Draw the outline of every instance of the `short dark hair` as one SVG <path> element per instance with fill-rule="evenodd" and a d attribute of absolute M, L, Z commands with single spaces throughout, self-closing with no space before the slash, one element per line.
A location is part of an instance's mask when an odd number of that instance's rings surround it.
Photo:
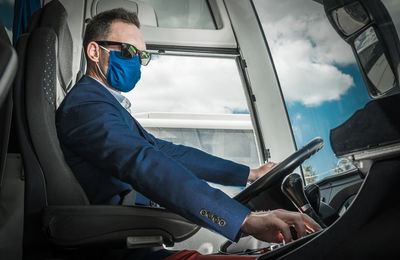
<path fill-rule="evenodd" d="M 88 24 L 86 28 L 83 40 L 83 45 L 85 49 L 85 54 L 88 45 L 91 41 L 100 40 L 105 40 L 109 33 L 110 27 L 113 21 L 117 20 L 136 25 L 140 29 L 140 23 L 137 14 L 134 12 L 130 12 L 122 8 L 117 8 L 115 9 L 109 10 L 98 14 L 91 19 Z"/>

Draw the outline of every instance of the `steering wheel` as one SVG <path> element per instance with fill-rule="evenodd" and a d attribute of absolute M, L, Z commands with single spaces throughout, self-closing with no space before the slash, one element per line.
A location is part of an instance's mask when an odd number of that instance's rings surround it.
<path fill-rule="evenodd" d="M 263 191 L 282 181 L 284 177 L 291 173 L 305 161 L 317 152 L 323 148 L 324 144 L 323 139 L 319 137 L 316 137 L 303 147 L 292 154 L 266 174 L 247 187 L 235 196 L 234 199 L 243 204 L 244 204 L 256 196 Z"/>

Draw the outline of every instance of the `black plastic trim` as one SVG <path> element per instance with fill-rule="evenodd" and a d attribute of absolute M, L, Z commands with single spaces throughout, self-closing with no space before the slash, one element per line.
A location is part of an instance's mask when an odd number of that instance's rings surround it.
<path fill-rule="evenodd" d="M 250 0 L 251 4 L 261 33 L 270 59 L 274 73 L 279 89 L 281 98 L 283 102 L 286 115 L 288 123 L 290 128 L 291 138 L 295 148 L 297 151 L 298 147 L 294 136 L 292 125 L 287 108 L 286 103 L 281 86 L 281 85 L 274 61 L 272 53 L 269 47 L 267 39 L 263 29 L 261 21 L 258 14 L 253 0 Z M 304 176 L 302 168 L 300 167 L 301 174 L 304 179 Z M 268 147 L 263 147 L 266 148 Z"/>
<path fill-rule="evenodd" d="M 147 50 L 154 50 L 159 52 L 159 54 L 162 54 L 167 51 L 171 51 L 192 53 L 211 54 L 233 55 L 239 55 L 238 49 L 234 48 L 214 48 L 206 47 L 188 46 L 184 46 L 164 45 L 160 45 L 148 44 L 147 46 Z"/>
<path fill-rule="evenodd" d="M 341 180 L 346 179 L 352 176 L 359 175 L 359 176 L 363 176 L 357 168 L 345 172 L 329 176 L 320 181 L 319 180 L 316 184 L 319 186 L 322 186 L 332 182 L 335 182 Z"/>

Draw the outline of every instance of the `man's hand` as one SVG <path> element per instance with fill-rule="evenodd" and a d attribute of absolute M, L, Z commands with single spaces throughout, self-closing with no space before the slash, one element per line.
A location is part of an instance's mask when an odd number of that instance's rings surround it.
<path fill-rule="evenodd" d="M 279 243 L 283 242 L 288 243 L 293 241 L 289 226 L 293 226 L 296 230 L 298 238 L 302 237 L 306 235 L 306 231 L 313 232 L 321 230 L 321 227 L 311 218 L 307 215 L 301 213 L 288 211 L 281 209 L 276 210 L 261 212 L 253 212 L 247 216 L 241 227 L 241 231 L 258 239 L 267 242 Z"/>
<path fill-rule="evenodd" d="M 267 173 L 277 165 L 278 164 L 273 162 L 269 162 L 256 169 L 250 169 L 250 171 L 248 179 L 248 183 L 253 183 L 253 182 Z"/>

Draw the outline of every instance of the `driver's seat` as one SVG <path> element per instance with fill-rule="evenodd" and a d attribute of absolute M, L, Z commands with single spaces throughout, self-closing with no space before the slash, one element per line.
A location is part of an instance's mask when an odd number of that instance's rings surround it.
<path fill-rule="evenodd" d="M 37 25 L 20 45 L 26 45 L 21 50 L 26 50 L 25 67 L 20 72 L 23 79 L 19 87 L 21 95 L 16 97 L 22 107 L 19 122 L 27 122 L 26 126 L 18 126 L 25 132 L 19 137 L 26 137 L 22 145 L 31 146 L 31 153 L 27 154 L 27 149 L 22 149 L 23 156 L 31 159 L 25 161 L 25 168 L 35 167 L 37 172 L 27 171 L 27 182 L 34 181 L 26 186 L 36 187 L 45 198 L 35 205 L 37 209 L 30 212 L 39 212 L 43 209 L 42 222 L 42 228 L 45 232 L 47 237 L 52 243 L 62 247 L 77 248 L 107 244 L 122 247 L 143 247 L 165 245 L 172 246 L 175 241 L 182 241 L 196 232 L 199 228 L 182 217 L 159 208 L 90 205 L 84 192 L 66 163 L 59 145 L 55 124 L 56 101 L 68 88 L 72 79 L 72 71 L 71 64 L 67 59 L 72 56 L 72 37 L 67 23 L 68 15 L 62 4 L 57 0 L 53 0 L 41 9 L 36 16 Z M 26 197 L 38 195 L 31 193 L 36 188 L 30 188 Z"/>

